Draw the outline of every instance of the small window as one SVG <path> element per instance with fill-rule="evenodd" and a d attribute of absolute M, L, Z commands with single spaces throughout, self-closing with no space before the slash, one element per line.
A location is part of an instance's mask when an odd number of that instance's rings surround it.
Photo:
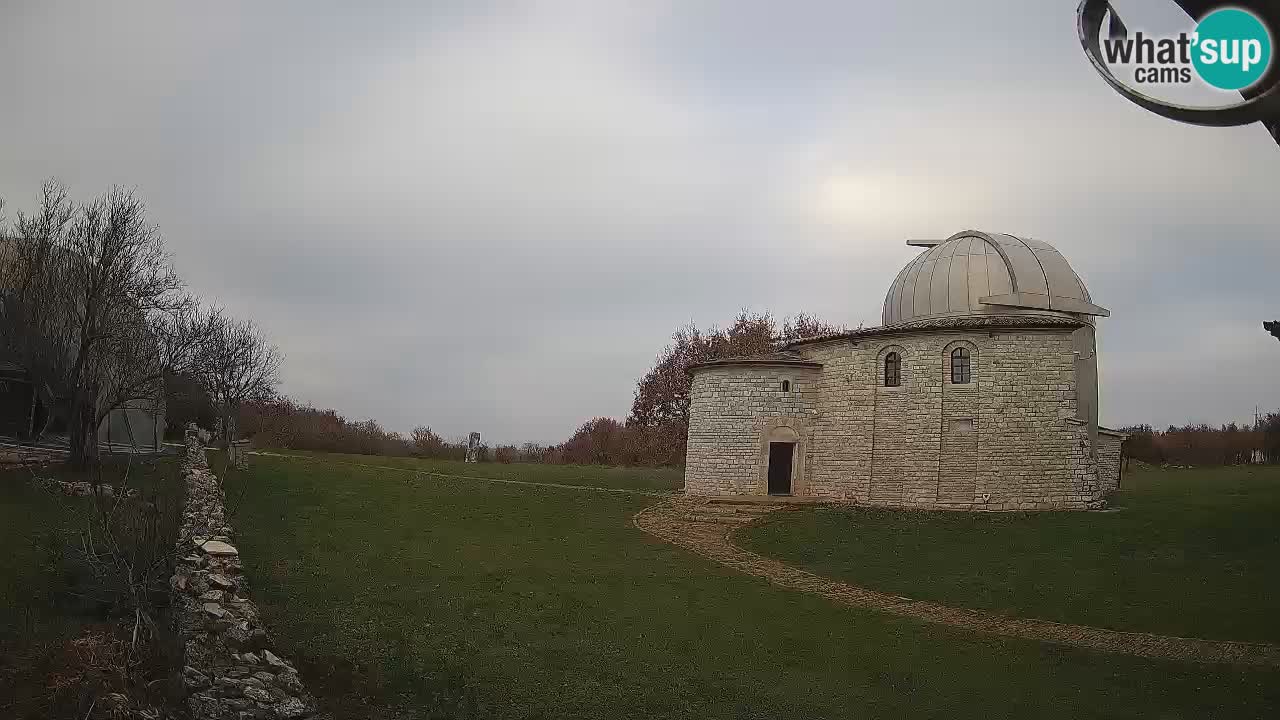
<path fill-rule="evenodd" d="M 890 352 L 886 357 L 884 363 L 884 386 L 889 387 L 898 387 L 901 383 L 901 361 L 898 352 Z"/>
<path fill-rule="evenodd" d="M 781 384 L 781 388 L 782 392 L 790 392 L 791 388 L 790 380 L 783 380 Z"/>
<path fill-rule="evenodd" d="M 952 351 L 951 356 L 951 382 L 954 384 L 967 384 L 971 382 L 971 359 L 970 352 L 967 348 L 959 347 Z"/>

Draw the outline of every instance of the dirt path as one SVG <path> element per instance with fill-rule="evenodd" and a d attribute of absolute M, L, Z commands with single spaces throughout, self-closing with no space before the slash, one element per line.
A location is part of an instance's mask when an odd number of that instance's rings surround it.
<path fill-rule="evenodd" d="M 812 593 L 846 605 L 878 610 L 913 619 L 969 630 L 1011 637 L 1048 642 L 1092 650 L 1153 658 L 1212 663 L 1233 663 L 1266 666 L 1280 666 L 1280 646 L 1267 644 L 1209 640 L 1120 631 L 1040 620 L 1004 616 L 984 611 L 951 607 L 862 588 L 829 579 L 746 550 L 732 543 L 732 526 L 687 520 L 687 509 L 675 502 L 669 501 L 646 508 L 632 518 L 636 527 L 659 538 L 747 574 L 764 578 L 778 586 Z"/>

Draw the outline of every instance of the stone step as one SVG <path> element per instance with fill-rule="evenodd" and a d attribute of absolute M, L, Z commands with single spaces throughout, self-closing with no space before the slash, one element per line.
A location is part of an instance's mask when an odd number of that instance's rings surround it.
<path fill-rule="evenodd" d="M 705 502 L 710 505 L 765 506 L 809 505 L 827 503 L 831 501 L 824 498 L 798 496 L 740 495 L 742 496 L 710 496 L 705 498 Z"/>

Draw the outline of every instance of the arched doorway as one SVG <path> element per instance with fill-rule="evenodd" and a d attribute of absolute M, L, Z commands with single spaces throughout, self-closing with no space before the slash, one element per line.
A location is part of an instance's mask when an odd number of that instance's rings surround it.
<path fill-rule="evenodd" d="M 793 491 L 794 470 L 796 462 L 796 452 L 799 436 L 791 427 L 776 427 L 769 433 L 768 442 L 767 491 L 769 495 L 791 495 Z"/>

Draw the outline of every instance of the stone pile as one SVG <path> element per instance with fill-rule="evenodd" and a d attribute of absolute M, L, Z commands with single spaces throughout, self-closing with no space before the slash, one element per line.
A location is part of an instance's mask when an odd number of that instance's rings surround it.
<path fill-rule="evenodd" d="M 0 449 L 0 469 L 6 469 L 40 467 L 48 464 L 56 459 L 56 454 L 51 450 L 36 448 L 7 447 Z"/>
<path fill-rule="evenodd" d="M 188 691 L 187 705 L 194 720 L 245 720 L 261 718 L 308 718 L 317 711 L 312 697 L 306 693 L 296 668 L 274 651 L 256 605 L 248 598 L 248 584 L 226 515 L 222 485 L 209 468 L 203 448 L 208 435 L 191 424 L 186 431 L 186 451 L 182 468 L 187 494 L 182 528 L 179 537 L 175 573 L 171 579 L 176 621 L 185 641 L 184 685 Z"/>
<path fill-rule="evenodd" d="M 56 491 L 68 496 L 85 497 L 93 496 L 95 492 L 93 485 L 86 481 L 63 481 L 52 479 L 39 479 L 35 482 L 37 486 Z M 100 484 L 97 489 L 97 494 L 103 497 L 114 497 L 116 493 L 115 488 L 109 484 Z M 126 496 L 132 498 L 138 496 L 138 490 L 134 488 L 126 489 Z"/>

